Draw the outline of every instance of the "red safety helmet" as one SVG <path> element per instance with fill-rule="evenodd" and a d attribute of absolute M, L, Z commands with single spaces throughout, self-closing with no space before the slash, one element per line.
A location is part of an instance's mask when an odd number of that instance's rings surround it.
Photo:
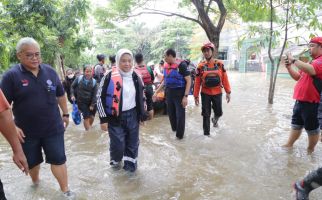
<path fill-rule="evenodd" d="M 322 45 L 322 37 L 313 37 L 310 41 L 310 43 L 314 43 Z"/>
<path fill-rule="evenodd" d="M 211 48 L 214 52 L 215 47 L 213 43 L 209 42 L 206 43 L 205 42 L 201 48 L 201 51 L 203 51 L 203 49 L 207 48 Z"/>

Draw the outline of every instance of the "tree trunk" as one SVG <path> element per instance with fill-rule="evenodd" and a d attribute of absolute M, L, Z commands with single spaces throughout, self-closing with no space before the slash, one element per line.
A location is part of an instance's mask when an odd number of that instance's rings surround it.
<path fill-rule="evenodd" d="M 214 56 L 216 59 L 218 56 L 219 42 L 220 36 L 220 32 L 217 32 L 217 31 L 213 33 L 209 33 L 210 34 L 208 37 L 210 41 L 211 42 L 213 43 L 215 47 Z M 206 34 L 208 35 L 208 33 Z"/>
<path fill-rule="evenodd" d="M 204 5 L 204 1 L 202 0 L 192 0 L 192 2 L 195 6 L 198 12 L 199 16 L 199 24 L 204 30 L 210 42 L 214 43 L 215 49 L 214 55 L 217 59 L 218 55 L 219 44 L 220 34 L 222 29 L 224 25 L 227 14 L 227 12 L 222 0 L 215 0 L 217 1 L 211 0 L 209 1 L 207 6 Z M 212 2 L 216 3 L 218 7 L 220 12 L 220 16 L 216 27 L 214 24 L 211 20 L 208 14 L 209 9 L 211 6 Z"/>
<path fill-rule="evenodd" d="M 273 82 L 274 70 L 275 66 L 274 64 L 274 60 L 271 53 L 272 47 L 273 29 L 273 7 L 272 0 L 270 0 L 270 7 L 271 11 L 270 22 L 270 37 L 268 53 L 270 61 L 271 61 L 270 81 L 269 93 L 268 98 L 268 102 L 271 104 L 273 104 L 273 99 L 274 95 L 273 88 L 274 87 Z"/>
<path fill-rule="evenodd" d="M 271 54 L 272 42 L 271 43 L 272 38 L 273 28 L 272 22 L 273 23 L 272 15 L 273 13 L 272 0 L 270 0 L 271 6 L 271 31 L 270 35 L 269 52 L 269 57 L 271 61 L 271 65 L 270 84 L 268 99 L 269 104 L 273 104 L 274 95 L 275 91 L 276 81 L 279 67 L 286 44 L 288 37 L 288 27 L 289 9 L 289 0 L 287 0 L 286 18 L 285 21 L 285 35 L 283 44 L 279 57 L 276 67 L 276 70 L 274 70 L 275 68 L 274 64 L 274 60 Z"/>
<path fill-rule="evenodd" d="M 57 56 L 58 60 L 58 64 L 60 72 L 61 77 L 62 81 L 65 77 L 66 75 L 64 64 L 64 57 L 60 52 Z M 60 36 L 58 40 L 60 48 L 61 46 L 61 49 L 64 45 L 64 42 L 65 40 L 63 36 Z"/>
<path fill-rule="evenodd" d="M 65 76 L 64 61 L 64 60 L 63 56 L 59 53 L 56 54 L 55 64 L 57 72 L 59 75 L 61 80 L 64 80 Z"/>
<path fill-rule="evenodd" d="M 203 0 L 191 0 L 191 1 L 195 7 L 198 13 L 198 17 L 197 19 L 180 14 L 176 13 L 153 9 L 146 8 L 147 12 L 142 12 L 139 14 L 158 14 L 168 16 L 175 16 L 188 20 L 192 21 L 200 25 L 204 30 L 210 42 L 214 43 L 215 49 L 214 56 L 217 57 L 218 55 L 219 42 L 220 34 L 225 23 L 225 20 L 227 15 L 227 11 L 224 5 L 223 0 L 212 0 L 206 1 L 207 5 L 205 5 L 205 1 Z M 214 24 L 212 20 L 209 16 L 209 11 L 213 3 L 216 3 L 218 7 L 220 14 L 217 24 L 217 25 Z"/>
<path fill-rule="evenodd" d="M 61 54 L 60 56 L 61 68 L 61 69 L 63 77 L 67 76 L 66 75 L 66 73 L 64 65 L 64 58 Z"/>

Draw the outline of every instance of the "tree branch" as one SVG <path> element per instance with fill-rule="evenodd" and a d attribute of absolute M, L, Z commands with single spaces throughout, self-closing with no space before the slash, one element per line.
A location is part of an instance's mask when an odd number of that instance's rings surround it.
<path fill-rule="evenodd" d="M 198 19 L 200 19 L 200 25 L 205 31 L 209 39 L 210 37 L 210 35 L 208 35 L 208 31 L 206 30 L 216 30 L 217 27 L 215 27 L 208 15 L 206 13 L 204 9 L 204 2 L 202 1 L 196 0 L 192 0 L 192 2 L 195 6 L 197 10 L 199 15 Z"/>
<path fill-rule="evenodd" d="M 211 6 L 212 0 L 210 0 L 208 3 L 206 10 L 207 15 L 208 14 Z"/>
<path fill-rule="evenodd" d="M 221 14 L 220 13 L 220 17 L 218 21 L 217 26 L 218 30 L 221 31 L 224 25 L 227 14 L 227 11 L 222 1 L 223 0 L 215 0 L 215 1 L 217 4 Z"/>
<path fill-rule="evenodd" d="M 283 54 L 286 46 L 286 43 L 288 39 L 288 30 L 289 16 L 289 12 L 290 8 L 289 4 L 289 0 L 287 0 L 287 8 L 285 20 L 285 31 L 284 29 L 285 35 L 283 44 L 279 57 L 279 59 L 278 59 L 276 68 L 272 85 L 272 101 L 273 103 L 273 98 L 275 89 L 276 81 L 279 67 L 282 57 Z"/>
<path fill-rule="evenodd" d="M 176 13 L 168 12 L 160 10 L 145 8 L 143 9 L 147 11 L 144 11 L 131 15 L 126 16 L 128 17 L 132 17 L 139 16 L 143 14 L 155 14 L 167 16 L 171 17 L 172 16 L 176 16 L 192 21 L 198 23 L 201 27 L 202 25 L 202 24 L 199 20 Z"/>

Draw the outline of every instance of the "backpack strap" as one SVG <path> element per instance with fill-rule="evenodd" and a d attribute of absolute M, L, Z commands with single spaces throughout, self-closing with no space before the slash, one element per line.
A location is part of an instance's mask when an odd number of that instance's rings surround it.
<path fill-rule="evenodd" d="M 79 75 L 78 77 L 78 81 L 77 79 L 78 84 L 79 84 L 83 77 L 83 75 Z"/>
<path fill-rule="evenodd" d="M 96 79 L 92 78 L 93 89 L 95 87 L 96 83 Z"/>
<path fill-rule="evenodd" d="M 150 66 L 149 68 L 147 65 L 147 69 L 151 76 L 152 76 L 153 72 Z"/>
<path fill-rule="evenodd" d="M 79 75 L 81 76 L 78 76 L 77 80 L 79 85 L 79 83 L 80 83 L 83 77 L 83 75 Z M 93 78 L 92 77 L 92 81 L 93 89 L 95 86 L 97 81 Z"/>

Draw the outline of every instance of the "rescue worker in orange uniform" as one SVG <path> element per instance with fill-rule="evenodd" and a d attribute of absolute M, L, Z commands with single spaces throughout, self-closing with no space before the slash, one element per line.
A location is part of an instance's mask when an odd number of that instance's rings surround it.
<path fill-rule="evenodd" d="M 222 88 L 224 88 L 226 95 L 226 100 L 228 104 L 230 102 L 230 98 L 231 90 L 226 70 L 222 61 L 214 58 L 214 44 L 210 42 L 204 44 L 201 48 L 205 60 L 199 63 L 196 72 L 194 91 L 195 104 L 199 106 L 199 100 L 200 86 L 201 88 L 201 101 L 202 107 L 203 125 L 204 135 L 210 135 L 210 127 L 211 107 L 214 111 L 214 118 L 212 118 L 213 126 L 218 128 L 218 119 L 223 115 L 222 108 Z"/>

